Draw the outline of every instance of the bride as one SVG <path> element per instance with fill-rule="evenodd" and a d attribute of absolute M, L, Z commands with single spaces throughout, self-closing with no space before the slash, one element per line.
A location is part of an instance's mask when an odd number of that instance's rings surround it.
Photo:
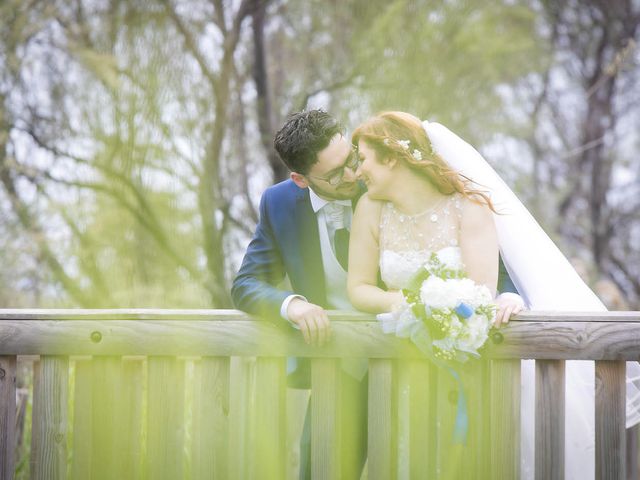
<path fill-rule="evenodd" d="M 353 219 L 349 256 L 348 292 L 352 303 L 358 309 L 374 313 L 391 312 L 405 301 L 399 289 L 404 288 L 417 270 L 434 252 L 448 267 L 463 267 L 470 278 L 495 293 L 498 279 L 498 255 L 500 251 L 509 275 L 529 308 L 534 310 L 605 311 L 604 306 L 579 277 L 565 258 L 513 193 L 475 149 L 440 124 L 421 121 L 412 115 L 402 112 L 384 112 L 366 121 L 355 130 L 352 142 L 358 146 L 361 161 L 357 174 L 368 187 L 368 192 L 359 202 Z M 568 361 L 566 365 L 565 474 L 568 479 L 589 479 L 595 476 L 594 388 L 594 362 Z M 535 369 L 533 361 L 522 361 L 521 465 L 523 478 L 533 478 L 534 454 L 534 399 Z M 636 387 L 628 381 L 627 396 L 627 427 L 640 422 Z M 635 377 L 639 364 L 629 362 L 627 371 L 628 379 L 633 367 Z M 389 290 L 385 291 L 377 286 L 378 273 Z"/>

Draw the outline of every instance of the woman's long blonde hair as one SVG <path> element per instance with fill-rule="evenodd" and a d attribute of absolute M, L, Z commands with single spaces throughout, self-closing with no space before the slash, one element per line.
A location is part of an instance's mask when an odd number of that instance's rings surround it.
<path fill-rule="evenodd" d="M 434 150 L 430 140 L 419 119 L 408 113 L 396 111 L 386 111 L 372 117 L 356 128 L 352 136 L 352 143 L 357 144 L 361 140 L 376 152 L 378 161 L 382 161 L 387 158 L 392 157 L 404 162 L 409 168 L 426 177 L 439 192 L 445 195 L 450 195 L 457 192 L 474 202 L 487 205 L 494 213 L 495 210 L 488 195 L 474 187 L 472 181 L 451 168 L 447 164 Z"/>

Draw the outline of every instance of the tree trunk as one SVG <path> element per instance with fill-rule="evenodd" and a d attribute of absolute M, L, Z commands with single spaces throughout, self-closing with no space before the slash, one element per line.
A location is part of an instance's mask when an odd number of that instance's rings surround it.
<path fill-rule="evenodd" d="M 286 179 L 288 175 L 288 170 L 275 151 L 273 145 L 273 138 L 275 133 L 273 111 L 271 101 L 271 93 L 269 89 L 269 81 L 266 63 L 266 56 L 264 30 L 267 2 L 263 0 L 252 0 L 252 16 L 254 59 L 253 77 L 256 86 L 258 123 L 261 142 L 266 153 L 273 173 L 274 183 Z"/>

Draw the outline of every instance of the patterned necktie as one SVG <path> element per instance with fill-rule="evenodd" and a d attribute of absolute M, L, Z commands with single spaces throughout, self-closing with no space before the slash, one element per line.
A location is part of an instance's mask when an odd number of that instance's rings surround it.
<path fill-rule="evenodd" d="M 336 257 L 338 261 L 344 270 L 347 271 L 348 264 L 349 230 L 346 228 L 340 228 L 335 231 L 334 242 Z"/>

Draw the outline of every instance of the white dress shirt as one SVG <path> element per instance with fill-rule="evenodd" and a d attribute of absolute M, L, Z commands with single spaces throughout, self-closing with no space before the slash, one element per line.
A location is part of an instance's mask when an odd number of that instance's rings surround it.
<path fill-rule="evenodd" d="M 317 219 L 321 246 L 321 253 L 325 276 L 325 283 L 327 291 L 327 300 L 329 304 L 329 308 L 345 310 L 354 310 L 348 299 L 346 291 L 346 272 L 340 267 L 335 255 L 334 235 L 336 230 L 340 228 L 346 228 L 350 230 L 352 218 L 352 205 L 350 200 L 335 200 L 331 201 L 321 198 L 309 187 L 310 202 Z M 308 300 L 301 295 L 294 294 L 286 297 L 281 306 L 280 313 L 283 318 L 291 323 L 293 327 L 298 328 L 288 317 L 287 310 L 290 303 L 294 298 L 300 298 L 306 301 Z M 327 251 L 324 241 L 329 238 L 331 250 Z M 337 265 L 339 270 L 335 270 Z"/>

